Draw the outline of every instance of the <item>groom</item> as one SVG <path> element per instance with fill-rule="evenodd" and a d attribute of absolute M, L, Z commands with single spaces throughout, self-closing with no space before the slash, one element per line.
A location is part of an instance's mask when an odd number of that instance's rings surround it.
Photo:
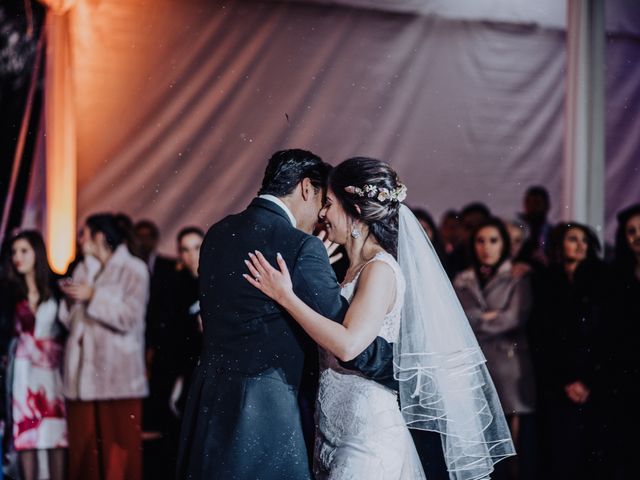
<path fill-rule="evenodd" d="M 311 477 L 299 403 L 313 405 L 314 388 L 301 388 L 301 383 L 317 381 L 312 368 L 304 368 L 317 362 L 317 347 L 286 312 L 243 279 L 247 254 L 259 249 L 271 261 L 281 252 L 291 272 L 294 290 L 306 303 L 326 317 L 341 321 L 349 305 L 340 295 L 340 290 L 322 242 L 311 235 L 323 200 L 326 180 L 331 167 L 311 152 L 300 150 L 277 151 L 269 161 L 258 197 L 240 214 L 228 216 L 210 228 L 201 247 L 199 271 L 201 309 L 204 328 L 203 350 L 190 391 L 181 431 L 177 474 L 179 479 L 303 480 Z M 392 347 L 379 336 L 350 366 L 382 384 L 392 382 Z"/>

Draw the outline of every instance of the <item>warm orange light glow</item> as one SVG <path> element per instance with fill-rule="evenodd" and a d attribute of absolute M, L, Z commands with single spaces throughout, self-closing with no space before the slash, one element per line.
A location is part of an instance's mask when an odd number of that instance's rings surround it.
<path fill-rule="evenodd" d="M 58 273 L 63 273 L 75 254 L 77 181 L 77 159 L 74 97 L 71 61 L 71 46 L 68 25 L 68 14 L 57 15 L 49 12 L 47 18 L 48 47 L 45 88 L 46 142 L 46 198 L 45 237 L 50 262 L 53 270 Z"/>
<path fill-rule="evenodd" d="M 46 234 L 49 258 L 52 269 L 57 273 L 64 273 L 75 254 L 75 218 L 72 218 L 67 212 L 72 209 L 75 213 L 75 205 L 71 206 L 61 206 L 70 199 L 60 198 L 59 192 L 53 192 L 59 197 L 57 203 L 55 200 L 52 203 L 48 194 L 47 217 L 47 225 Z M 59 206 L 50 207 L 50 204 Z"/>

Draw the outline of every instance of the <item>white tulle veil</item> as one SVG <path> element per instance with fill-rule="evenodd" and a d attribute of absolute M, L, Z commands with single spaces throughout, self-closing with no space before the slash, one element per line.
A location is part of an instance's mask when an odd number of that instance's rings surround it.
<path fill-rule="evenodd" d="M 515 453 L 509 430 L 496 391 L 485 364 L 485 359 L 458 299 L 431 243 L 417 219 L 406 205 L 401 205 L 399 216 L 398 262 L 405 277 L 407 286 L 402 313 L 400 337 L 394 346 L 394 375 L 398 381 L 401 411 L 409 428 L 440 432 L 446 462 L 451 480 L 472 480 L 488 478 L 496 462 Z"/>

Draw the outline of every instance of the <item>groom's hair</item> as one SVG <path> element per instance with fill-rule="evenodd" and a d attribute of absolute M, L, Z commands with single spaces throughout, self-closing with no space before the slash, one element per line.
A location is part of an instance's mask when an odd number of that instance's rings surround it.
<path fill-rule="evenodd" d="M 323 162 L 321 158 L 309 151 L 298 149 L 276 151 L 269 160 L 258 195 L 272 195 L 278 197 L 288 196 L 304 178 L 309 178 L 315 189 L 325 189 L 331 165 Z"/>

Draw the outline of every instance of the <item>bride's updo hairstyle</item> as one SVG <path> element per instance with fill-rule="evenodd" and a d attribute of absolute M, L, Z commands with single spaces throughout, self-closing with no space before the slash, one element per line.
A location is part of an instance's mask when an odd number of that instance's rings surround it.
<path fill-rule="evenodd" d="M 398 241 L 398 228 L 400 204 L 406 195 L 406 188 L 401 184 L 395 171 L 386 163 L 375 159 L 363 157 L 355 157 L 346 160 L 334 168 L 330 173 L 328 183 L 334 194 L 347 214 L 351 217 L 357 219 L 368 226 L 369 232 L 386 251 L 397 257 Z"/>

